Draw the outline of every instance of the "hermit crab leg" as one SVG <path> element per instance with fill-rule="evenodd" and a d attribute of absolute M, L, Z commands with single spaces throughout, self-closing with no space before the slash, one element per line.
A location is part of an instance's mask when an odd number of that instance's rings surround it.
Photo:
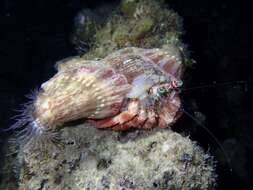
<path fill-rule="evenodd" d="M 147 129 L 151 128 L 156 127 L 157 121 L 157 115 L 154 109 L 149 109 L 147 112 L 147 116 L 148 118 L 146 122 L 144 123 L 143 128 Z"/>
<path fill-rule="evenodd" d="M 130 120 L 120 125 L 118 125 L 112 128 L 115 130 L 125 130 L 131 128 L 143 128 L 143 126 L 148 119 L 146 110 L 143 108 L 141 108 L 136 116 L 134 117 Z"/>
<path fill-rule="evenodd" d="M 97 128 L 109 128 L 118 125 L 120 125 L 129 121 L 133 119 L 138 113 L 139 108 L 139 104 L 138 100 L 131 100 L 128 106 L 128 109 L 115 116 L 111 118 L 95 121 L 95 124 Z"/>
<path fill-rule="evenodd" d="M 138 116 L 139 117 L 135 117 L 137 118 L 133 120 L 135 120 L 134 123 L 136 121 L 137 124 L 136 127 L 141 128 L 143 127 L 145 123 L 148 119 L 148 115 L 146 109 L 142 108 L 143 109 L 140 109 Z"/>
<path fill-rule="evenodd" d="M 169 108 L 167 106 L 163 106 L 159 115 L 159 119 L 158 126 L 161 128 L 166 128 L 168 124 L 172 122 L 173 118 L 173 116 L 169 113 L 171 112 Z"/>
<path fill-rule="evenodd" d="M 169 97 L 168 101 L 164 102 L 164 103 L 159 110 L 159 120 L 158 125 L 160 128 L 164 128 L 168 126 L 168 124 L 173 124 L 173 120 L 174 121 L 180 116 L 180 112 L 178 110 L 180 107 L 180 103 L 179 98 L 180 97 L 176 96 L 172 99 Z"/>

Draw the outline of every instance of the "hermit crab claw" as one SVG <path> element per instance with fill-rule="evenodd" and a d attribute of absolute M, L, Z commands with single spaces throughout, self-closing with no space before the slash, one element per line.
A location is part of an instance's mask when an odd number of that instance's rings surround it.
<path fill-rule="evenodd" d="M 113 117 L 106 119 L 99 120 L 94 122 L 97 128 L 106 128 L 121 129 L 123 130 L 124 128 L 124 124 L 130 121 L 138 114 L 139 108 L 139 101 L 137 100 L 131 100 L 128 104 L 127 110 L 125 111 L 120 112 L 119 114 Z"/>

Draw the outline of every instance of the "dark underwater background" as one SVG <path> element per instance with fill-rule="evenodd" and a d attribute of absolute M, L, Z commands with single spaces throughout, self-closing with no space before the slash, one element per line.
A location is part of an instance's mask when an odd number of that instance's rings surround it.
<path fill-rule="evenodd" d="M 244 1 L 214 0 L 210 1 L 198 0 L 166 0 L 168 5 L 183 17 L 185 33 L 182 40 L 188 45 L 191 56 L 196 62 L 194 69 L 187 71 L 191 78 L 191 82 L 185 81 L 185 88 L 203 86 L 209 86 L 192 90 L 182 91 L 182 96 L 185 108 L 198 119 L 204 122 L 205 126 L 215 135 L 224 148 L 231 162 L 232 172 L 231 172 L 222 152 L 212 137 L 187 116 L 183 116 L 174 128 L 175 131 L 189 135 L 203 147 L 211 152 L 217 162 L 218 185 L 216 189 L 252 189 L 253 169 L 253 115 L 252 111 L 253 101 L 253 76 L 251 67 L 253 58 L 252 43 L 253 45 L 252 14 L 251 6 Z M 0 129 L 12 124 L 11 116 L 15 115 L 14 109 L 26 100 L 25 95 L 55 74 L 54 65 L 57 60 L 78 54 L 70 39 L 74 29 L 74 18 L 81 9 L 86 8 L 93 9 L 104 3 L 114 3 L 118 1 L 86 0 L 28 0 L 24 1 L 12 0 L 0 0 Z M 9 133 L 0 132 L 0 184 L 6 173 L 1 160 L 4 156 L 2 152 Z"/>

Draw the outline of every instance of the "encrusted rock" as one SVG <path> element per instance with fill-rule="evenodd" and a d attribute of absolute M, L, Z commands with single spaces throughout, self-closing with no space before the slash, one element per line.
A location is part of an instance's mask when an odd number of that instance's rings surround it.
<path fill-rule="evenodd" d="M 182 136 L 170 130 L 139 130 L 121 133 L 105 130 L 99 130 L 87 124 L 71 127 L 66 127 L 61 134 L 62 146 L 58 148 L 51 146 L 46 147 L 46 151 L 40 152 L 37 150 L 25 150 L 22 156 L 24 160 L 23 168 L 20 178 L 20 190 L 25 190 L 29 189 L 38 190 L 44 190 L 59 189 L 63 190 L 72 189 L 76 190 L 91 189 L 160 189 L 211 189 L 215 183 L 215 177 L 213 161 L 211 157 L 203 152 L 203 150 L 188 138 Z"/>

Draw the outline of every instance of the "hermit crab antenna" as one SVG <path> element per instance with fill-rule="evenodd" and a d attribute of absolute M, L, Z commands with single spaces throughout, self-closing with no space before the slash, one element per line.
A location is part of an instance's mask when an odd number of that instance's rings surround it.
<path fill-rule="evenodd" d="M 187 111 L 183 108 L 180 108 L 180 110 L 193 120 L 200 126 L 204 129 L 205 129 L 208 134 L 214 139 L 216 143 L 219 147 L 221 151 L 222 151 L 226 161 L 227 161 L 230 172 L 232 172 L 232 167 L 231 162 L 224 148 L 219 141 L 211 131 L 203 124 L 193 116 Z"/>
<path fill-rule="evenodd" d="M 181 91 L 186 91 L 198 89 L 209 88 L 211 88 L 219 86 L 234 85 L 242 85 L 247 84 L 253 82 L 253 81 L 246 81 L 243 80 L 239 81 L 234 81 L 222 82 L 220 83 L 215 81 L 215 82 L 212 83 L 214 84 L 210 84 L 204 85 L 196 86 L 188 88 L 181 89 L 183 90 Z"/>

